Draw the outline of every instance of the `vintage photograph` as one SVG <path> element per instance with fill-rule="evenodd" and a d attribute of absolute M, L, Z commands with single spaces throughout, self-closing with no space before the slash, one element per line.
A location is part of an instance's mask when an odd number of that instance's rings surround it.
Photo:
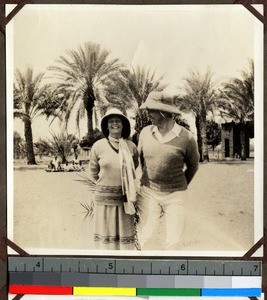
<path fill-rule="evenodd" d="M 242 5 L 29 5 L 20 11 L 7 26 L 7 94 L 8 238 L 30 254 L 78 255 L 195 256 L 243 256 L 263 235 L 263 24 Z M 254 5 L 261 14 L 263 5 Z M 7 11 L 14 7 L 8 4 Z"/>

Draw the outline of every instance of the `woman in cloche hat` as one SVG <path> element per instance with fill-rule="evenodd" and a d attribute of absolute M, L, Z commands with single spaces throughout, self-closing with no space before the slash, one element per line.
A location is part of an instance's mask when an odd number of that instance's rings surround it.
<path fill-rule="evenodd" d="M 133 216 L 135 212 L 134 205 L 136 198 L 135 175 L 135 169 L 138 165 L 138 152 L 134 143 L 127 139 L 130 134 L 130 123 L 127 117 L 117 108 L 112 108 L 107 111 L 101 122 L 101 128 L 105 138 L 98 141 L 92 146 L 89 168 L 91 177 L 93 177 L 96 183 L 95 190 L 95 223 L 94 238 L 95 244 L 98 249 L 116 250 L 135 250 L 134 227 L 134 223 Z"/>
<path fill-rule="evenodd" d="M 142 165 L 142 172 L 141 185 L 138 202 L 139 212 L 139 221 L 137 229 L 141 250 L 178 250 L 179 246 L 185 218 L 186 194 L 187 187 L 193 178 L 198 168 L 199 156 L 196 140 L 191 133 L 183 127 L 176 124 L 171 115 L 180 113 L 172 97 L 164 92 L 151 92 L 148 96 L 146 100 L 140 108 L 147 109 L 152 125 L 146 127 L 141 131 L 139 139 L 138 148 Z M 162 237 L 158 233 L 163 231 Z"/>

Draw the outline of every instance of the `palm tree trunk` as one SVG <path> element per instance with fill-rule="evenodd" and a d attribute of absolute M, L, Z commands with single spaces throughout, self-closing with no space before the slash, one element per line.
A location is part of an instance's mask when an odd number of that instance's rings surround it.
<path fill-rule="evenodd" d="M 245 134 L 245 124 L 243 123 L 241 123 L 240 130 L 240 134 L 241 150 L 241 160 L 246 160 L 246 149 Z"/>
<path fill-rule="evenodd" d="M 200 125 L 201 130 L 202 146 L 202 151 L 203 161 L 207 161 L 208 163 L 209 159 L 208 148 L 207 141 L 207 137 L 206 120 L 206 114 L 201 117 L 201 127 Z"/>
<path fill-rule="evenodd" d="M 65 154 L 63 154 L 62 159 L 62 164 L 65 164 L 67 161 Z"/>
<path fill-rule="evenodd" d="M 92 108 L 91 110 L 87 110 L 87 134 L 89 137 L 93 137 L 93 114 L 92 116 L 93 111 Z"/>
<path fill-rule="evenodd" d="M 84 103 L 87 115 L 87 134 L 89 138 L 92 137 L 93 137 L 93 109 L 95 105 L 95 97 L 93 93 L 93 91 L 87 91 L 86 95 L 85 96 Z"/>
<path fill-rule="evenodd" d="M 26 118 L 22 121 L 24 121 L 24 134 L 26 145 L 27 165 L 28 164 L 32 165 L 36 164 L 33 145 L 32 129 L 31 124 L 31 120 L 28 118 Z"/>
<path fill-rule="evenodd" d="M 201 126 L 200 117 L 198 116 L 196 116 L 195 121 L 195 123 L 197 131 L 197 137 L 198 149 L 200 157 L 200 162 L 203 162 L 202 147 L 203 142 L 202 144 Z"/>

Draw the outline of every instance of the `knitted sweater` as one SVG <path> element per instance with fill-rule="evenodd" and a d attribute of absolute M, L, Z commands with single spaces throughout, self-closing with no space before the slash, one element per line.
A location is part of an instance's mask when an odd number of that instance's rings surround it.
<path fill-rule="evenodd" d="M 104 138 L 94 143 L 94 144 L 91 150 L 90 157 L 89 169 L 90 175 L 96 180 L 95 199 L 97 201 L 101 201 L 106 204 L 106 200 L 110 200 L 108 203 L 111 205 L 116 203 L 112 201 L 121 200 L 122 194 L 122 190 L 121 171 L 120 167 L 119 154 L 114 151 L 109 144 L 106 138 Z M 136 168 L 138 164 L 138 152 L 136 147 L 134 143 L 127 139 L 127 144 L 129 148 L 133 158 Z"/>
<path fill-rule="evenodd" d="M 153 132 L 152 134 L 153 124 L 144 128 L 140 134 L 138 147 L 143 166 L 143 172 L 141 180 L 141 184 L 158 191 L 170 192 L 182 190 L 186 190 L 189 183 L 191 181 L 198 169 L 199 157 L 197 144 L 193 136 L 189 131 L 182 127 L 179 135 L 170 141 L 165 143 L 161 143 L 155 138 Z M 184 170 L 184 165 L 187 168 Z"/>

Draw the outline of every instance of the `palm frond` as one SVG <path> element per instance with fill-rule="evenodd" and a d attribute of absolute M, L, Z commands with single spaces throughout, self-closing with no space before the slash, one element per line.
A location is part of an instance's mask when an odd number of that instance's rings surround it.
<path fill-rule="evenodd" d="M 213 74 L 212 74 L 210 69 L 208 68 L 206 72 L 202 75 L 196 70 L 190 71 L 188 76 L 184 78 L 184 84 L 182 88 L 183 94 L 180 98 L 179 108 L 183 111 L 188 113 L 189 112 L 193 113 L 196 115 L 205 115 L 209 112 L 213 112 L 217 96 L 214 89 L 214 83 L 212 79 Z"/>
<path fill-rule="evenodd" d="M 94 201 L 89 202 L 91 203 L 81 203 L 80 201 L 80 204 L 84 209 L 83 213 L 85 214 L 84 219 L 84 220 L 88 218 L 90 219 L 90 221 L 93 219 L 94 215 Z"/>
<path fill-rule="evenodd" d="M 102 99 L 97 99 L 97 95 L 103 95 L 102 91 L 106 91 L 110 85 L 111 82 L 115 81 L 119 76 L 119 71 L 122 66 L 117 59 L 109 59 L 108 57 L 111 52 L 103 48 L 99 44 L 88 42 L 82 46 L 78 46 L 76 49 L 67 51 L 65 56 L 61 56 L 55 61 L 55 65 L 47 68 L 54 73 L 55 78 L 59 79 L 62 86 L 64 83 L 64 90 L 68 93 L 68 97 L 66 99 L 66 107 L 64 111 L 64 116 L 67 123 L 72 111 L 76 109 L 76 124 L 79 125 L 79 120 L 85 116 L 85 109 L 91 113 L 89 107 L 94 106 L 95 102 Z"/>
<path fill-rule="evenodd" d="M 241 78 L 231 78 L 226 82 L 222 84 L 223 89 L 221 91 L 220 98 L 222 98 L 218 102 L 218 106 L 220 111 L 222 115 L 227 116 L 234 119 L 232 120 L 242 123 L 248 121 L 254 121 L 254 64 L 252 59 L 250 62 L 250 67 L 249 71 L 245 70 L 241 71 Z"/>

